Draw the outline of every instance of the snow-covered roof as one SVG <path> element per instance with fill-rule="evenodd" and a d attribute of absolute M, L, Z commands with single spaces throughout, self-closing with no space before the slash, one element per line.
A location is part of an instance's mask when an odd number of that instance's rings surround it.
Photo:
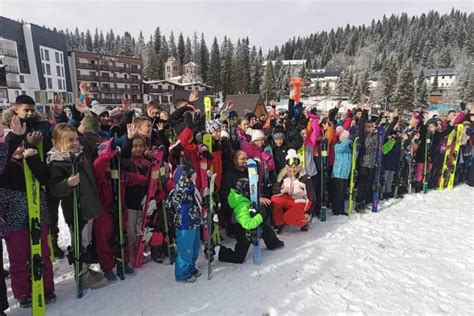
<path fill-rule="evenodd" d="M 282 60 L 283 65 L 304 65 L 306 64 L 306 60 L 305 59 L 301 59 L 299 60 Z M 276 60 L 272 60 L 272 65 L 274 65 L 276 64 Z M 262 65 L 266 67 L 267 61 L 264 61 Z"/>
<path fill-rule="evenodd" d="M 147 80 L 149 81 L 143 80 L 143 84 L 170 84 L 183 87 L 188 86 L 196 85 L 197 86 L 202 86 L 208 88 L 213 88 L 213 87 L 200 82 L 185 83 L 181 83 L 176 81 L 171 80 L 174 78 L 169 78 L 171 79 L 163 80 Z M 176 78 L 178 77 L 173 77 Z"/>
<path fill-rule="evenodd" d="M 449 75 L 456 75 L 456 73 L 455 68 L 436 68 L 432 69 L 428 68 L 424 68 L 423 71 L 424 75 L 428 77 L 429 76 L 435 76 L 436 74 L 436 72 L 438 72 L 438 76 Z"/>

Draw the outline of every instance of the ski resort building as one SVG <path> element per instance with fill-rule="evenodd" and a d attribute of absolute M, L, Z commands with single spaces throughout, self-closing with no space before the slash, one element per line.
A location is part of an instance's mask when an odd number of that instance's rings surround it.
<path fill-rule="evenodd" d="M 0 16 L 0 105 L 5 105 L 14 102 L 16 97 L 21 94 L 27 94 L 34 98 L 36 102 L 45 104 L 56 95 L 61 95 L 65 102 L 72 102 L 72 89 L 67 58 L 67 47 L 65 35 L 34 24 L 17 22 Z"/>
<path fill-rule="evenodd" d="M 81 81 L 88 81 L 90 85 L 91 98 L 96 100 L 103 104 L 120 104 L 123 98 L 129 99 L 132 105 L 143 103 L 142 92 L 142 76 L 143 64 L 141 59 L 129 57 L 108 55 L 88 52 L 73 51 L 68 53 L 73 90 L 75 96 L 79 95 L 79 85 Z"/>

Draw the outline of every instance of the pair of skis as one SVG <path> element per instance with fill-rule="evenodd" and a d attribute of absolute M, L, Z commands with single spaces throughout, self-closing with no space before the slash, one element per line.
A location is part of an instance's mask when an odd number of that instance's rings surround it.
<path fill-rule="evenodd" d="M 218 224 L 218 218 L 216 212 L 216 204 L 214 198 L 215 183 L 217 175 L 213 173 L 212 162 L 209 162 L 206 158 L 202 157 L 201 166 L 201 178 L 203 201 L 203 212 L 206 216 L 205 218 L 206 222 L 204 231 L 205 233 L 203 240 L 205 240 L 205 253 L 208 260 L 208 280 L 212 279 L 212 263 L 216 245 L 220 244 L 220 238 Z M 210 97 L 206 96 L 204 100 L 205 119 L 207 123 L 212 119 L 212 102 Z M 212 145 L 213 139 L 211 133 L 205 133 L 203 136 L 203 144 L 212 155 Z M 211 163 L 210 169 L 209 167 L 209 163 Z"/>
<path fill-rule="evenodd" d="M 445 187 L 448 190 L 453 188 L 454 184 L 456 170 L 459 154 L 461 144 L 463 136 L 463 124 L 458 124 L 456 128 L 448 134 L 447 145 L 443 162 L 442 170 L 439 182 L 439 191 L 443 191 Z"/>
<path fill-rule="evenodd" d="M 352 145 L 351 162 L 350 182 L 349 187 L 349 201 L 348 214 L 349 218 L 352 216 L 354 203 L 355 193 L 355 186 L 357 174 L 357 158 L 358 150 L 357 152 L 358 147 L 359 137 L 357 136 L 353 141 Z"/>
<path fill-rule="evenodd" d="M 385 129 L 382 125 L 377 127 L 377 142 L 376 163 L 376 167 L 373 182 L 373 191 L 372 208 L 372 212 L 379 212 L 379 202 L 381 193 L 382 181 L 381 181 L 383 154 L 382 150 L 385 136 Z"/>

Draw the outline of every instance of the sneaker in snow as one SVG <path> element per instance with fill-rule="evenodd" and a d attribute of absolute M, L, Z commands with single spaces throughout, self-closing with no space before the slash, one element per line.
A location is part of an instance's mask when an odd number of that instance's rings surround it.
<path fill-rule="evenodd" d="M 196 281 L 196 277 L 193 275 L 192 274 L 189 278 L 182 280 L 176 280 L 177 282 L 184 283 L 194 283 Z"/>
<path fill-rule="evenodd" d="M 192 274 L 195 278 L 199 278 L 201 276 L 201 272 L 197 269 L 196 268 Z"/>
<path fill-rule="evenodd" d="M 124 269 L 126 275 L 135 275 L 135 270 L 127 264 L 125 264 Z"/>
<path fill-rule="evenodd" d="M 104 287 L 108 284 L 108 279 L 104 278 L 100 273 L 96 272 L 95 271 L 91 273 L 89 268 L 81 277 L 82 281 L 82 284 L 83 288 L 88 289 L 86 288 L 92 289 L 96 289 Z"/>
<path fill-rule="evenodd" d="M 45 303 L 47 304 L 55 302 L 57 298 L 54 292 L 52 292 L 45 295 Z"/>
<path fill-rule="evenodd" d="M 30 308 L 32 305 L 32 298 L 29 296 L 24 298 L 18 299 L 18 302 L 21 308 Z"/>
<path fill-rule="evenodd" d="M 105 270 L 104 272 L 104 276 L 108 281 L 108 282 L 112 283 L 117 281 L 117 278 L 114 272 L 112 271 L 114 270 Z"/>
<path fill-rule="evenodd" d="M 270 250 L 274 250 L 279 249 L 284 247 L 284 242 L 280 240 L 278 240 L 273 248 L 269 249 L 271 248 L 267 248 Z"/>

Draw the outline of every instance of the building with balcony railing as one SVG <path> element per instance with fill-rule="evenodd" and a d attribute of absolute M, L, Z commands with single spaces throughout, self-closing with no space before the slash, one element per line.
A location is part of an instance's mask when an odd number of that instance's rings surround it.
<path fill-rule="evenodd" d="M 65 58 L 67 52 L 65 35 L 34 24 L 17 22 L 0 16 L 0 65 L 5 65 L 3 70 L 5 74 L 7 93 L 7 102 L 13 103 L 18 95 L 27 94 L 34 98 L 37 103 L 46 103 L 56 95 L 61 95 L 66 102 L 72 102 L 72 89 L 70 79 L 68 62 Z"/>
<path fill-rule="evenodd" d="M 76 97 L 80 94 L 78 88 L 81 81 L 88 81 L 92 98 L 103 104 L 120 104 L 123 98 L 128 98 L 134 103 L 143 103 L 142 80 L 142 75 L 143 63 L 141 59 L 122 56 L 116 56 L 87 52 L 73 51 L 68 53 L 74 93 Z"/>

